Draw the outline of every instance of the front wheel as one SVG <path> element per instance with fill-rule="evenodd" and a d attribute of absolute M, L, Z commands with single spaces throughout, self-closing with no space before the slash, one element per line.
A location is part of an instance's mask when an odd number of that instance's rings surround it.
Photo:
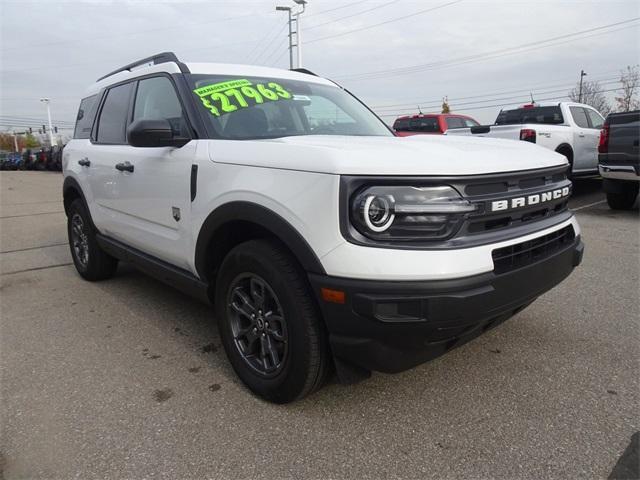
<path fill-rule="evenodd" d="M 325 378 L 330 361 L 325 333 L 320 315 L 312 297 L 304 274 L 289 253 L 278 243 L 265 240 L 252 240 L 235 247 L 226 257 L 220 269 L 216 284 L 216 315 L 222 342 L 230 362 L 236 373 L 251 391 L 265 399 L 277 403 L 287 403 L 306 396 L 321 386 Z"/>

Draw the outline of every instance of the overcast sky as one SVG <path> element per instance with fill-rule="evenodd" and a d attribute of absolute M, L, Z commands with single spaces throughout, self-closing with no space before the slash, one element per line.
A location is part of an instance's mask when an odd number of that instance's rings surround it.
<path fill-rule="evenodd" d="M 605 90 L 615 90 L 620 69 L 640 62 L 640 0 L 607 1 L 459 0 L 311 0 L 302 19 L 304 67 L 340 82 L 391 122 L 396 114 L 416 112 L 419 104 L 423 111 L 438 111 L 443 96 L 448 96 L 453 111 L 471 115 L 483 123 L 492 123 L 500 107 L 522 104 L 532 91 L 537 100 L 565 95 L 584 68 L 588 75 L 585 80 L 600 80 Z M 0 48 L 0 131 L 7 128 L 7 117 L 34 118 L 34 127 L 47 117 L 39 98 L 50 97 L 54 125 L 72 125 L 82 93 L 98 77 L 122 65 L 161 51 L 172 50 L 184 61 L 251 63 L 288 68 L 284 12 L 275 12 L 276 4 L 293 5 L 291 0 L 112 1 L 0 0 L 1 43 Z M 610 99 L 616 92 L 606 92 Z"/>

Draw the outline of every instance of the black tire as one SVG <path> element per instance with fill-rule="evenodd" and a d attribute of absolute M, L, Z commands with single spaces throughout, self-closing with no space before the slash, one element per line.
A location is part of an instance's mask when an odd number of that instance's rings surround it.
<path fill-rule="evenodd" d="M 223 345 L 233 369 L 250 390 L 260 397 L 275 403 L 286 403 L 302 398 L 316 390 L 323 384 L 330 366 L 330 357 L 323 322 L 308 285 L 305 274 L 285 248 L 275 241 L 261 240 L 251 240 L 237 246 L 225 257 L 217 277 L 215 299 L 216 316 Z M 241 286 L 255 281 L 266 284 L 262 297 L 264 325 L 257 330 L 258 320 L 252 320 L 231 305 L 237 303 L 238 290 L 243 291 Z M 281 309 L 282 319 L 280 337 L 284 336 L 285 341 L 280 343 L 270 337 L 267 320 L 276 317 L 267 315 L 264 298 L 273 296 L 271 310 Z M 253 333 L 253 342 L 244 341 L 249 335 L 234 335 L 234 331 L 247 331 L 246 325 L 239 330 L 237 318 L 245 318 Z M 263 345 L 263 339 L 266 345 L 277 344 L 281 350 L 276 357 L 281 358 L 281 363 L 272 362 Z M 245 301 L 242 305 L 248 311 L 257 312 L 253 287 L 250 286 L 249 298 L 251 305 Z M 242 343 L 256 347 L 246 347 L 247 352 L 241 352 Z M 272 367 L 271 372 L 267 371 L 269 361 Z"/>
<path fill-rule="evenodd" d="M 69 245 L 73 262 L 79 274 L 86 280 L 95 281 L 107 279 L 113 276 L 117 268 L 118 260 L 104 252 L 98 245 L 88 210 L 81 199 L 75 199 L 69 207 L 67 214 L 67 225 Z"/>
<path fill-rule="evenodd" d="M 637 194 L 638 193 L 630 191 L 626 191 L 622 193 L 607 193 L 607 203 L 611 209 L 620 210 L 628 210 L 632 208 L 635 202 Z"/>
<path fill-rule="evenodd" d="M 568 162 L 569 162 L 569 166 L 566 173 L 567 177 L 569 180 L 573 180 L 574 175 L 573 174 L 573 153 L 571 149 L 567 147 L 563 146 L 556 150 L 556 152 L 566 157 Z"/>

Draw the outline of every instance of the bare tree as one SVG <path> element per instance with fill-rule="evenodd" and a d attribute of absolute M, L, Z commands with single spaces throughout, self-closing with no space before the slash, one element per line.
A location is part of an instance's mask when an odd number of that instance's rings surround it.
<path fill-rule="evenodd" d="M 611 107 L 608 102 L 604 94 L 601 85 L 596 81 L 587 81 L 582 83 L 582 97 L 580 100 L 580 91 L 579 82 L 568 94 L 568 96 L 572 101 L 586 104 L 592 106 L 604 116 L 606 117 L 611 111 Z"/>
<path fill-rule="evenodd" d="M 615 97 L 619 111 L 626 112 L 626 111 L 635 110 L 640 108 L 640 103 L 637 98 L 640 85 L 640 73 L 638 69 L 638 64 L 632 67 L 628 65 L 626 71 L 621 71 L 620 81 L 622 85 L 621 90 L 623 95 Z"/>
<path fill-rule="evenodd" d="M 441 113 L 446 114 L 450 113 L 451 110 L 448 102 L 448 98 L 446 95 L 444 98 L 443 96 L 442 111 Z"/>

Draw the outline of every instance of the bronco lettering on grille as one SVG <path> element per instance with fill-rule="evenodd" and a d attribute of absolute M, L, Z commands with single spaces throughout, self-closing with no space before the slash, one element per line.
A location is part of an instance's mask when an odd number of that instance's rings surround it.
<path fill-rule="evenodd" d="M 563 198 L 569 196 L 570 192 L 570 187 L 566 187 L 557 189 L 539 194 L 535 194 L 502 200 L 492 201 L 491 204 L 491 212 L 499 211 L 503 211 L 512 209 L 525 207 L 533 205 Z"/>

